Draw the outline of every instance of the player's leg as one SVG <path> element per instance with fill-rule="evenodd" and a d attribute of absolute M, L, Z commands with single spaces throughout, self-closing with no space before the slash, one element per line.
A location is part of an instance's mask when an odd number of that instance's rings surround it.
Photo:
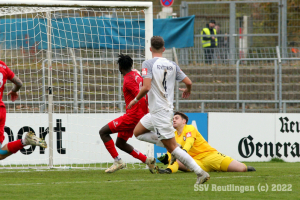
<path fill-rule="evenodd" d="M 151 119 L 151 115 L 152 114 L 148 113 L 141 119 L 135 127 L 133 132 L 136 138 L 142 141 L 148 142 L 154 144 L 158 145 L 156 146 L 164 147 L 163 143 L 159 140 L 157 135 L 154 131 L 154 128 Z"/>
<path fill-rule="evenodd" d="M 110 134 L 114 133 L 111 130 L 109 125 L 111 122 L 110 123 L 102 127 L 99 132 L 100 137 L 102 140 L 106 148 L 111 155 L 114 160 L 116 161 L 120 160 L 119 155 L 115 147 L 114 141 L 112 139 L 110 135 Z"/>
<path fill-rule="evenodd" d="M 209 174 L 201 169 L 190 155 L 185 151 L 180 148 L 177 144 L 175 138 L 174 130 L 172 121 L 173 117 L 173 111 L 170 110 L 168 111 L 163 110 L 151 115 L 151 119 L 159 139 L 160 139 L 168 151 L 170 152 L 172 157 L 174 157 L 184 164 L 188 169 L 190 169 L 196 173 L 198 177 L 197 180 L 196 184 L 201 184 L 205 182 L 210 178 Z"/>
<path fill-rule="evenodd" d="M 228 172 L 246 172 L 247 170 L 247 169 L 246 165 L 235 160 L 233 160 L 229 165 L 227 171 Z"/>
<path fill-rule="evenodd" d="M 173 138 L 167 139 L 163 139 L 162 141 L 165 146 L 170 153 L 171 151 L 171 155 L 175 157 L 189 169 L 197 174 L 197 180 L 196 184 L 202 184 L 209 180 L 210 178 L 209 174 L 203 170 L 201 168 L 188 153 L 183 150 L 179 147 L 178 147 L 174 137 L 173 135 Z"/>
<path fill-rule="evenodd" d="M 189 172 L 191 171 L 178 160 L 175 161 L 178 163 L 178 168 L 180 171 Z M 197 160 L 193 158 L 198 165 L 205 171 L 208 172 L 208 170 L 204 167 L 203 163 L 199 160 Z"/>
<path fill-rule="evenodd" d="M 256 171 L 256 169 L 254 167 L 245 165 L 245 164 L 235 160 L 233 160 L 229 165 L 227 171 L 228 172 L 243 172 L 252 171 Z"/>
<path fill-rule="evenodd" d="M 15 141 L 10 142 L 3 146 L 0 150 L 0 160 L 2 160 L 11 155 L 18 152 L 20 150 L 24 148 L 22 147 L 29 145 L 36 146 L 40 146 L 44 148 L 47 148 L 47 145 L 45 141 L 44 140 L 37 137 L 35 135 L 33 132 L 28 132 L 25 137 L 24 139 L 20 139 Z M 3 142 L 2 140 L 1 143 Z"/>
<path fill-rule="evenodd" d="M 99 132 L 100 137 L 102 140 L 107 150 L 110 154 L 114 160 L 114 162 L 112 166 L 105 170 L 106 173 L 111 173 L 123 168 L 126 167 L 125 163 L 123 162 L 118 153 L 115 147 L 114 141 L 112 139 L 110 135 L 111 134 L 114 132 L 118 132 L 114 130 L 120 124 L 121 120 L 120 117 L 110 122 L 106 125 L 101 128 Z"/>
<path fill-rule="evenodd" d="M 150 171 L 153 173 L 153 170 L 155 166 L 155 158 L 151 157 L 148 157 L 127 143 L 128 139 L 132 137 L 133 134 L 132 131 L 127 131 L 129 132 L 119 132 L 118 135 L 116 143 L 116 146 L 122 150 L 129 154 L 135 158 L 138 159 L 144 163 L 148 165 Z"/>
<path fill-rule="evenodd" d="M 160 169 L 157 167 L 156 169 L 157 173 L 164 174 L 168 174 L 177 172 L 179 170 L 185 172 L 190 172 L 190 170 L 183 164 L 178 160 L 175 160 L 177 161 L 173 163 L 175 164 L 170 165 L 170 163 L 166 169 Z M 198 165 L 205 171 L 208 172 L 208 171 L 201 161 L 194 158 L 193 158 Z M 161 157 L 157 159 L 161 160 L 159 159 L 165 159 L 169 157 L 168 154 L 165 154 L 164 158 Z"/>
<path fill-rule="evenodd" d="M 36 137 L 32 132 L 27 133 L 24 139 L 20 139 L 12 142 L 10 142 L 2 147 L 1 147 L 5 137 L 4 136 L 4 129 L 6 118 L 6 111 L 5 107 L 0 107 L 0 148 L 1 146 L 0 153 L 0 160 L 2 160 L 11 155 L 22 149 L 24 146 L 29 145 L 41 146 L 45 148 L 47 148 L 47 145 L 45 141 L 41 139 Z"/>
<path fill-rule="evenodd" d="M 215 151 L 216 152 L 212 152 L 204 157 L 205 158 L 201 159 L 205 167 L 210 171 L 214 171 L 233 172 L 246 172 L 247 170 L 247 166 L 244 164 L 237 161 L 230 157 L 219 152 Z M 252 168 L 255 170 L 253 167 L 249 167 L 251 170 Z"/>
<path fill-rule="evenodd" d="M 131 137 L 130 134 L 130 133 L 123 132 L 119 132 L 118 135 L 116 142 L 116 146 L 122 150 L 123 151 L 129 154 L 135 158 L 140 160 L 144 163 L 146 163 L 147 157 L 142 153 L 129 144 L 127 142 L 129 138 L 132 137 L 132 130 L 131 133 Z"/>
<path fill-rule="evenodd" d="M 201 184 L 207 181 L 210 177 L 208 173 L 207 173 L 201 169 L 190 155 L 179 147 L 178 146 L 175 139 L 174 130 L 172 122 L 173 117 L 173 113 L 170 109 L 170 111 L 165 111 L 163 110 L 151 115 L 151 119 L 154 126 L 159 139 L 160 139 L 166 148 L 171 154 L 172 156 L 176 158 L 181 162 L 188 168 L 195 172 L 198 176 L 196 184 Z"/>

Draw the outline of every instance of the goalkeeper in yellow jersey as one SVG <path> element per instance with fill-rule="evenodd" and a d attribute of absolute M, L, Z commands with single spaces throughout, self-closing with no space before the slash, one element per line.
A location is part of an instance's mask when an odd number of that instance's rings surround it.
<path fill-rule="evenodd" d="M 207 142 L 193 125 L 187 125 L 188 119 L 187 115 L 181 112 L 175 112 L 173 119 L 173 127 L 176 129 L 175 134 L 175 138 L 178 144 L 182 146 L 183 150 L 187 152 L 196 162 L 201 168 L 207 172 L 217 171 L 232 172 L 237 172 L 256 171 L 253 167 L 249 166 L 248 167 L 244 164 L 237 161 L 226 155 L 222 154 L 212 147 Z M 159 169 L 157 166 L 156 168 L 157 173 L 165 174 L 174 173 L 178 171 L 178 169 L 182 171 L 189 171 L 184 165 L 177 160 L 175 161 L 171 160 L 171 156 L 169 152 L 168 153 L 158 158 L 161 162 L 165 164 L 169 164 L 167 169 Z"/>

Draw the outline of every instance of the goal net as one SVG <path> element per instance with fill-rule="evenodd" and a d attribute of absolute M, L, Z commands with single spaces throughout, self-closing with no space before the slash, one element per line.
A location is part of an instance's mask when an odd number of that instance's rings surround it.
<path fill-rule="evenodd" d="M 7 114 L 4 144 L 24 137 L 26 132 L 31 130 L 38 136 L 45 138 L 49 148 L 31 147 L 27 146 L 17 153 L 0 162 L 0 168 L 13 167 L 95 167 L 106 168 L 113 160 L 108 152 L 99 136 L 99 130 L 110 121 L 122 115 L 125 111 L 125 104 L 122 90 L 123 78 L 119 72 L 117 62 L 118 54 L 123 53 L 131 56 L 135 62 L 133 68 L 140 70 L 143 61 L 150 58 L 149 42 L 153 33 L 152 16 L 152 2 L 130 2 L 46 1 L 31 1 L 29 5 L 22 1 L 0 1 L 0 57 L 24 83 L 18 100 L 12 103 L 6 94 L 13 86 L 8 80 L 2 101 L 6 104 Z M 149 156 L 153 156 L 153 145 L 131 138 L 128 142 L 143 153 Z M 141 166 L 140 162 L 129 155 L 117 149 L 122 159 L 127 163 L 136 163 Z M 117 133 L 111 136 L 115 141 Z"/>

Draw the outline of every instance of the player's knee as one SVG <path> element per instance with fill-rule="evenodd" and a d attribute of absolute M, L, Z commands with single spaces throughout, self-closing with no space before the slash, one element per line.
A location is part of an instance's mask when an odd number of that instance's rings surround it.
<path fill-rule="evenodd" d="M 103 128 L 99 130 L 99 134 L 101 138 L 102 138 L 106 136 L 106 132 L 105 132 L 104 128 Z"/>
<path fill-rule="evenodd" d="M 119 149 L 123 150 L 125 148 L 123 143 L 118 140 L 116 141 L 116 145 Z"/>

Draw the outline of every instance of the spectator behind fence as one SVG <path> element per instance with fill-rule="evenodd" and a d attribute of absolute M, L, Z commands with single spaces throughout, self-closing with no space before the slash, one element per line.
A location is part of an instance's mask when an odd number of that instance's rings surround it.
<path fill-rule="evenodd" d="M 214 48 L 218 46 L 218 41 L 216 36 L 217 34 L 215 27 L 215 20 L 210 20 L 209 24 L 207 24 L 207 27 L 203 28 L 201 32 L 202 38 L 202 46 L 204 50 L 205 56 L 205 63 L 211 64 L 212 62 L 213 57 L 214 53 Z"/>
<path fill-rule="evenodd" d="M 218 45 L 216 51 L 216 56 L 218 63 L 218 64 L 222 64 L 226 62 L 228 56 L 229 48 L 228 37 L 224 36 L 219 36 L 217 37 Z M 218 36 L 223 34 L 220 27 L 222 26 L 220 24 L 216 24 L 215 27 Z M 226 32 L 225 35 L 227 34 Z"/>

